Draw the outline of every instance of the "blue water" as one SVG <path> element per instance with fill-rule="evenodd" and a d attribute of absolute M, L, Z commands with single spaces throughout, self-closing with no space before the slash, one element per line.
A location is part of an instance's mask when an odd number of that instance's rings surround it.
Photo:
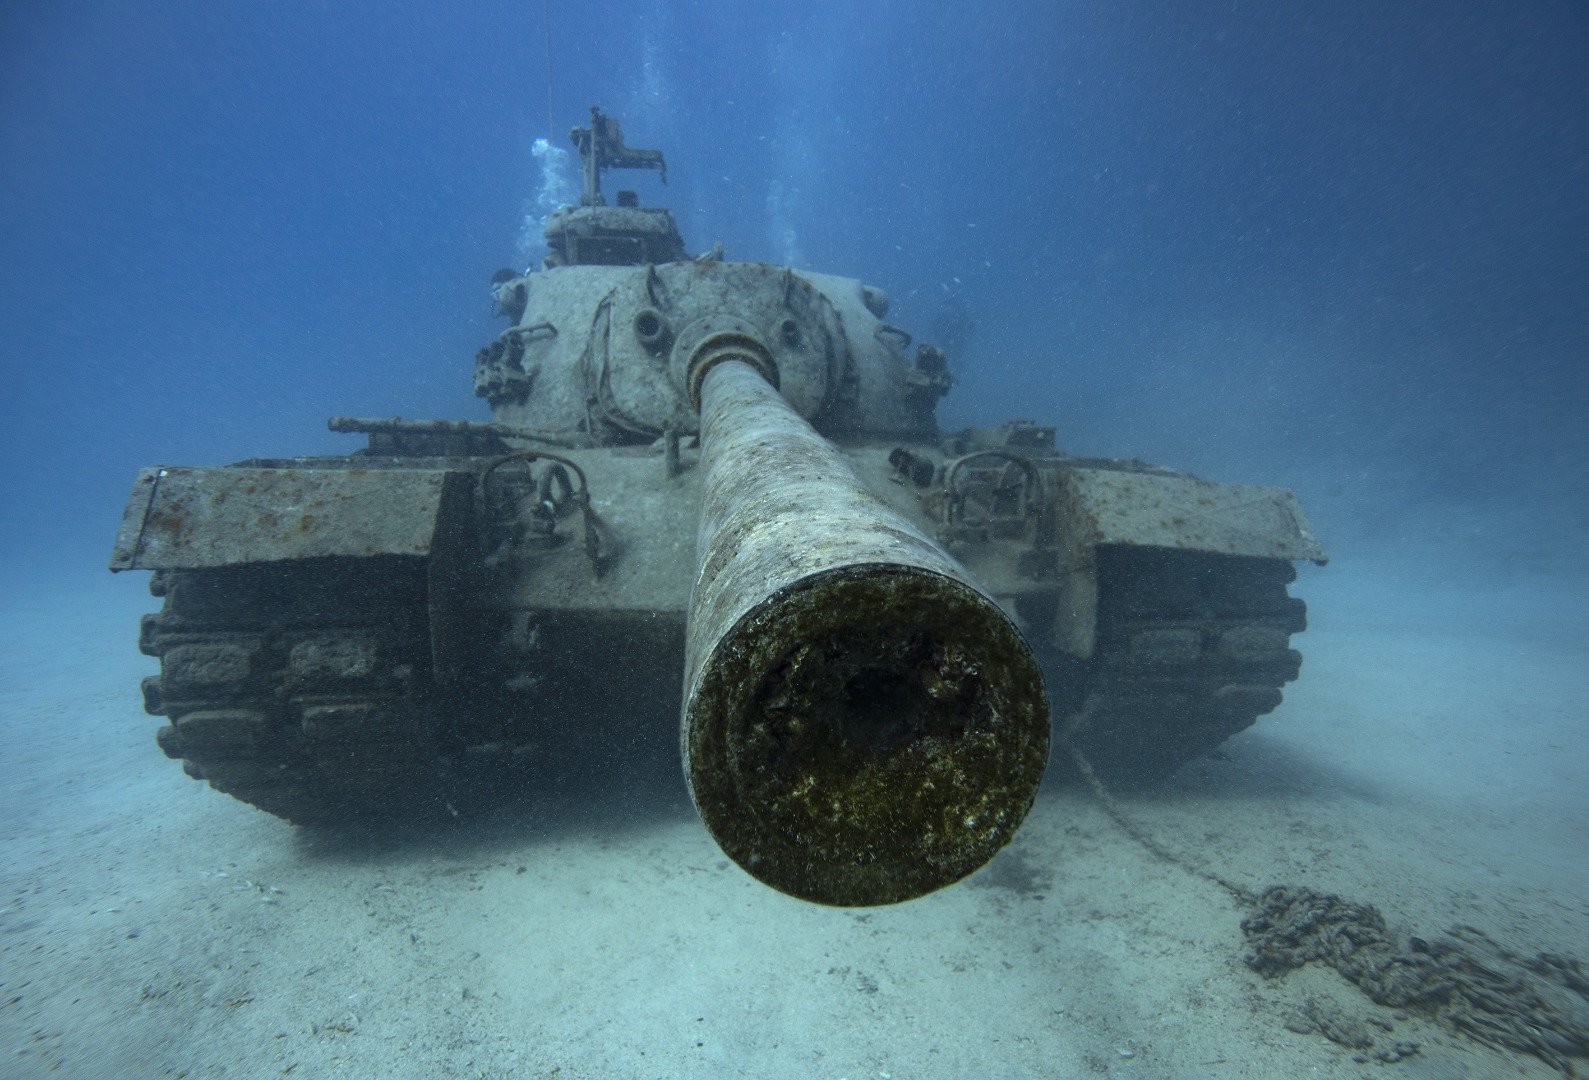
<path fill-rule="evenodd" d="M 142 585 L 101 575 L 126 493 L 138 467 L 353 449 L 358 439 L 325 432 L 327 414 L 485 417 L 469 386 L 473 351 L 496 334 L 486 284 L 497 267 L 524 263 L 519 231 L 548 178 L 536 139 L 561 147 L 594 102 L 621 119 L 629 143 L 666 150 L 670 184 L 630 173 L 645 202 L 672 206 L 691 252 L 722 242 L 729 258 L 787 262 L 880 284 L 894 300 L 890 321 L 952 344 L 956 387 L 939 412 L 945 427 L 1026 417 L 1057 425 L 1061 445 L 1076 453 L 1134 456 L 1215 478 L 1295 489 L 1335 561 L 1303 579 L 1317 625 L 1398 626 L 1434 616 L 1489 627 L 1517 648 L 1545 636 L 1582 654 L 1589 474 L 1589 14 L 1569 0 L 1309 4 L 1084 2 L 549 3 L 551 97 L 540 3 L 152 4 L 55 0 L 0 8 L 0 459 L 7 471 L 0 525 L 0 594 L 43 601 L 67 583 L 124 599 Z"/>
<path fill-rule="evenodd" d="M 1517 566 L 1571 567 L 1585 526 L 1589 377 L 1589 26 L 1573 3 L 1332 5 L 1326 12 L 1149 4 L 595 5 L 551 4 L 554 144 L 598 102 L 623 120 L 632 143 L 666 148 L 671 186 L 640 176 L 643 198 L 673 206 L 692 251 L 722 240 L 731 258 L 782 260 L 864 278 L 890 291 L 897 321 L 925 335 L 953 320 L 958 388 L 943 406 L 945 423 L 1050 417 L 1073 451 L 1137 455 L 1221 477 L 1296 487 L 1335 552 L 1480 548 Z M 517 228 L 542 181 L 531 146 L 549 127 L 543 13 L 536 4 L 265 6 L 181 3 L 8 5 L 0 24 L 0 184 L 4 242 L 0 305 L 10 385 L 0 404 L 10 504 L 4 535 L 6 567 L 99 559 L 135 466 L 348 447 L 320 427 L 327 413 L 483 416 L 467 385 L 472 351 L 496 332 L 483 291 L 491 271 L 516 259 Z"/>

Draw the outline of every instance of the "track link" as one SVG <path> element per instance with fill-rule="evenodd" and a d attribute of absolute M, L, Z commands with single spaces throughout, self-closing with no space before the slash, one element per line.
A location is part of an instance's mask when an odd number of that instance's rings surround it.
<path fill-rule="evenodd" d="M 1297 677 L 1302 656 L 1289 646 L 1289 636 L 1306 628 L 1305 604 L 1286 592 L 1296 572 L 1288 561 L 1155 549 L 1119 547 L 1099 551 L 1099 601 L 1095 657 L 1083 675 L 1084 690 L 1063 723 L 1063 739 L 1089 759 L 1100 774 L 1118 781 L 1145 781 L 1163 777 L 1246 728 L 1281 703 L 1281 686 Z"/>
<path fill-rule="evenodd" d="M 453 770 L 430 694 L 424 566 L 418 559 L 382 557 L 169 572 L 156 576 L 150 589 L 166 599 L 161 613 L 144 617 L 140 637 L 141 650 L 161 660 L 161 674 L 144 682 L 145 709 L 171 720 L 158 734 L 159 746 L 193 775 L 221 791 L 298 824 L 322 824 L 444 813 Z"/>

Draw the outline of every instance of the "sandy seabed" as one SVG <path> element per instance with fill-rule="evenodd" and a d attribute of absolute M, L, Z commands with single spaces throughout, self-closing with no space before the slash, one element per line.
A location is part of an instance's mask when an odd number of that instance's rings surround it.
<path fill-rule="evenodd" d="M 134 649 L 136 614 L 154 606 L 131 576 L 10 604 L 0 632 L 0 1075 L 11 1077 L 812 1077 L 816 1078 L 1005 1077 L 1556 1076 L 1543 1063 L 1467 1043 L 1430 1022 L 1377 1008 L 1324 967 L 1267 980 L 1242 964 L 1241 909 L 1220 889 L 1152 857 L 1079 788 L 1050 781 L 1014 845 L 971 880 L 913 903 L 877 910 L 821 909 L 772 892 L 726 862 L 691 812 L 667 738 L 605 776 L 555 783 L 526 811 L 441 832 L 361 841 L 306 834 L 189 780 L 157 751 L 136 683 L 154 667 Z M 1314 609 L 1302 677 L 1277 712 L 1165 786 L 1120 797 L 1127 812 L 1164 844 L 1251 888 L 1293 881 L 1379 905 L 1396 928 L 1426 936 L 1469 923 L 1519 952 L 1589 953 L 1589 645 L 1583 633 L 1507 616 L 1475 596 L 1422 597 L 1396 619 L 1382 589 L 1312 577 L 1301 590 Z M 1416 1042 L 1419 1052 L 1395 1064 L 1354 1062 L 1354 1051 L 1285 1026 L 1309 1000 L 1349 1016 L 1392 1023 L 1382 1042 Z"/>

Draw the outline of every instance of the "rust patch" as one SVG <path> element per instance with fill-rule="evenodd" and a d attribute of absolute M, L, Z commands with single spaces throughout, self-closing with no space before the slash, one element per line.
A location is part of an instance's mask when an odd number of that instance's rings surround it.
<path fill-rule="evenodd" d="M 146 522 L 147 531 L 157 533 L 172 538 L 179 536 L 187 525 L 187 515 L 174 509 L 159 509 L 150 513 Z"/>
<path fill-rule="evenodd" d="M 239 467 L 166 471 L 149 505 L 124 532 L 128 534 L 121 547 L 137 549 L 117 563 L 153 569 L 235 565 L 346 554 L 424 554 L 430 548 L 448 473 L 431 470 L 258 469 Z"/>

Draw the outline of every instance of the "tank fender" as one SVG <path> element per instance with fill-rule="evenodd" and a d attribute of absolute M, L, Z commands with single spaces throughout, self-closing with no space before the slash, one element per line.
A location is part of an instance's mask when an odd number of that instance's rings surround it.
<path fill-rule="evenodd" d="M 1045 468 L 1054 516 L 1052 525 L 1059 566 L 1059 595 L 1054 644 L 1076 656 L 1088 656 L 1093 650 L 1097 603 L 1096 550 L 1104 546 L 1151 547 L 1283 560 L 1308 560 L 1323 565 L 1328 559 L 1293 493 L 1283 488 L 1209 482 L 1187 474 L 1059 465 Z"/>
<path fill-rule="evenodd" d="M 429 556 L 440 541 L 441 526 L 453 520 L 453 508 L 469 498 L 472 474 L 446 470 L 345 468 L 160 468 L 142 469 L 127 503 L 110 562 L 112 571 L 210 568 L 326 557 Z"/>

